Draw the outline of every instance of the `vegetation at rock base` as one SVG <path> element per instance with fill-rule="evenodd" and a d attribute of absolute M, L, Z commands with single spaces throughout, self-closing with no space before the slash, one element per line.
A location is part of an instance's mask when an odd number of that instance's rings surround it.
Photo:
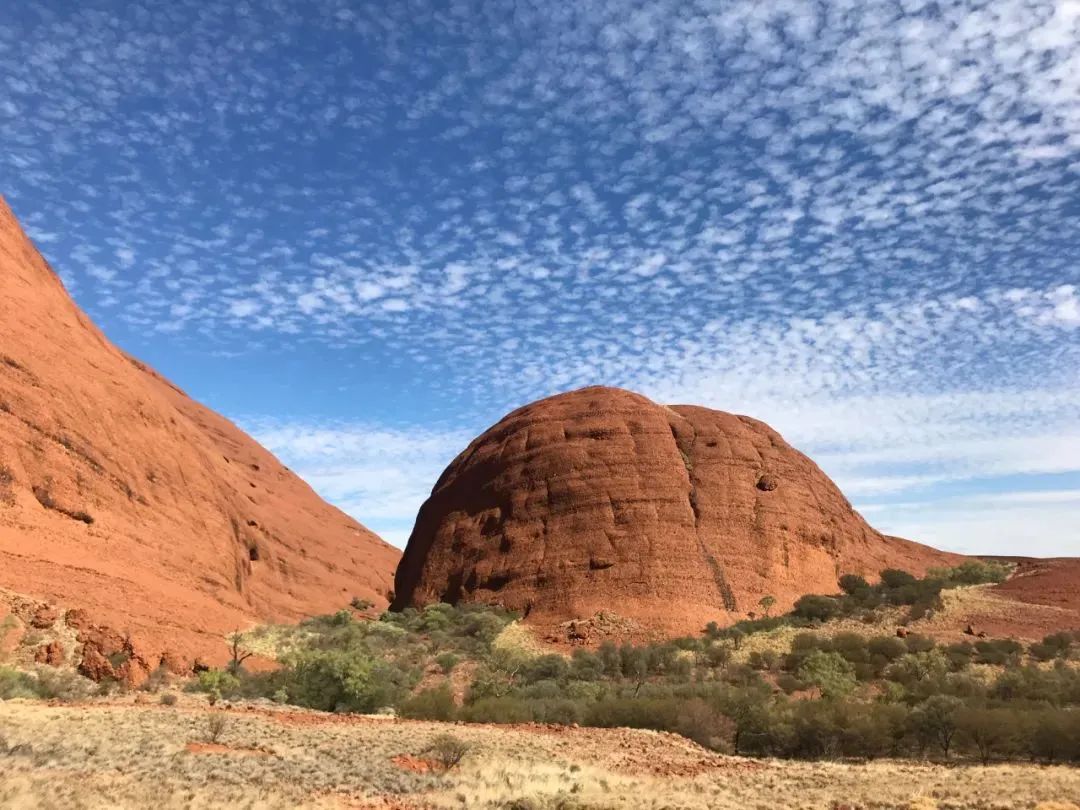
<path fill-rule="evenodd" d="M 530 723 L 652 729 L 678 733 L 714 750 L 748 755 L 806 759 L 904 757 L 965 758 L 982 762 L 1032 759 L 1044 762 L 1080 762 L 1080 637 L 1063 631 L 1027 647 L 1011 639 L 974 638 L 969 642 L 943 644 L 913 631 L 902 637 L 829 630 L 832 619 L 858 617 L 886 606 L 935 611 L 944 589 L 999 581 L 1007 571 L 997 564 L 972 562 L 919 579 L 900 571 L 884 571 L 876 585 L 854 575 L 840 579 L 841 595 L 810 595 L 799 600 L 791 613 L 721 628 L 711 623 L 701 635 L 648 644 L 602 642 L 595 650 L 577 648 L 568 656 L 505 642 L 517 617 L 499 608 L 439 604 L 382 615 L 377 621 L 359 620 L 349 611 L 309 620 L 279 636 L 281 670 L 268 673 L 214 671 L 201 673 L 196 687 L 226 699 L 260 696 L 321 710 L 368 713 L 391 708 L 407 718 L 474 723 Z M 785 649 L 740 649 L 751 637 L 783 628 L 798 629 Z"/>

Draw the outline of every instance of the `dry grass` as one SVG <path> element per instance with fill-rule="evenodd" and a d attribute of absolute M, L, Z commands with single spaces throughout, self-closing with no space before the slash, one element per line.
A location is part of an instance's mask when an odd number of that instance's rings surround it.
<path fill-rule="evenodd" d="M 554 650 L 537 639 L 532 629 L 521 621 L 517 620 L 508 624 L 493 641 L 492 646 L 493 650 L 500 650 L 511 653 L 519 653 L 531 656 L 547 654 Z"/>
<path fill-rule="evenodd" d="M 724 810 L 813 810 L 902 808 L 948 810 L 1078 810 L 1067 803 L 1080 797 L 1080 771 L 1062 767 L 1009 766 L 948 768 L 929 764 L 891 762 L 858 764 L 757 761 L 713 755 L 673 735 L 631 730 L 503 728 L 355 718 L 262 708 L 233 709 L 216 745 L 205 745 L 208 709 L 196 699 L 186 695 L 175 708 L 109 701 L 65 708 L 13 700 L 0 704 L 0 734 L 17 753 L 0 756 L 0 805 L 6 808 L 217 807 L 486 808 L 576 808 Z M 459 766 L 446 772 L 413 770 L 399 764 L 417 761 L 448 728 L 470 748 Z"/>

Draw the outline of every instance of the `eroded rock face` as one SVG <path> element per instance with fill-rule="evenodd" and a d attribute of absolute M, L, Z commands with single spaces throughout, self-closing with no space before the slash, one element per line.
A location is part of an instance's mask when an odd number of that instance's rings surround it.
<path fill-rule="evenodd" d="M 191 661 L 198 655 L 215 664 L 225 660 L 224 634 L 261 621 L 288 621 L 341 609 L 354 595 L 384 607 L 399 552 L 326 502 L 247 435 L 111 344 L 70 299 L 61 282 L 20 229 L 7 205 L 0 199 L 0 586 L 88 614 L 87 625 L 113 628 L 133 644 L 139 661 Z M 123 652 L 92 638 L 86 668 L 113 676 Z M 41 614 L 34 626 L 48 626 L 56 616 Z"/>
<path fill-rule="evenodd" d="M 664 407 L 634 393 L 612 388 L 587 388 L 536 402 L 512 413 L 475 440 L 445 471 L 422 509 L 395 578 L 396 608 L 439 601 L 496 603 L 525 612 L 530 621 L 545 624 L 610 611 L 664 632 L 698 632 L 707 621 L 735 621 L 758 609 L 760 598 L 771 594 L 782 611 L 802 594 L 836 592 L 838 575 L 851 572 L 873 577 L 884 567 L 898 567 L 918 573 L 959 558 L 873 531 L 817 466 L 766 425 L 750 418 L 693 406 Z"/>

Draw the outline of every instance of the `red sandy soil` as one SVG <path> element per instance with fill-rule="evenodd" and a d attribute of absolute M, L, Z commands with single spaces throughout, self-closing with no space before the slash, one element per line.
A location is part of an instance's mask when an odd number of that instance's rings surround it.
<path fill-rule="evenodd" d="M 0 587 L 67 608 L 79 608 L 82 642 L 105 631 L 133 643 L 133 668 L 153 669 L 165 653 L 171 665 L 186 666 L 196 655 L 215 663 L 225 660 L 224 634 L 260 621 L 291 621 L 345 607 L 354 594 L 385 607 L 399 552 L 345 514 L 323 502 L 307 485 L 232 423 L 187 397 L 184 392 L 110 343 L 71 300 L 59 279 L 24 234 L 6 204 L 0 198 Z"/>
<path fill-rule="evenodd" d="M 1061 630 L 1080 631 L 1080 558 L 997 558 L 1007 560 L 1017 564 L 1011 579 L 989 590 L 993 595 L 1003 597 L 1011 602 L 1002 613 L 983 617 L 973 616 L 974 626 L 990 635 L 1035 640 Z"/>
<path fill-rule="evenodd" d="M 440 601 L 498 603 L 524 612 L 531 624 L 555 628 L 566 621 L 608 611 L 655 632 L 696 634 L 709 620 L 728 624 L 758 610 L 762 596 L 775 596 L 774 612 L 784 612 L 803 593 L 835 593 L 840 573 L 859 573 L 871 578 L 890 566 L 921 574 L 931 567 L 955 564 L 963 558 L 874 531 L 818 467 L 765 424 L 751 418 L 693 406 L 666 407 L 621 389 L 592 387 L 545 399 L 514 411 L 474 441 L 444 472 L 421 511 L 396 576 L 396 608 Z"/>
<path fill-rule="evenodd" d="M 1018 565 L 1010 580 L 994 588 L 994 592 L 1020 602 L 1054 607 L 1074 612 L 1080 617 L 1080 558 L 1049 558 L 1045 559 L 1023 558 L 1013 558 Z"/>
<path fill-rule="evenodd" d="M 428 773 L 437 770 L 431 761 L 418 757 L 407 754 L 401 754 L 391 758 L 391 762 L 397 767 L 403 770 L 420 773 Z"/>

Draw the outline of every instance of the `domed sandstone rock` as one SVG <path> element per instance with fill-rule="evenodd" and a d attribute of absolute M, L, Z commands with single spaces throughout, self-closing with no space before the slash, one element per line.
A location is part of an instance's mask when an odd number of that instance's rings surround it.
<path fill-rule="evenodd" d="M 785 610 L 803 593 L 836 593 L 838 576 L 851 572 L 871 577 L 890 566 L 922 574 L 928 567 L 953 563 L 961 558 L 876 532 L 863 520 L 833 483 L 810 459 L 787 444 L 779 434 L 756 419 L 695 406 L 663 406 L 626 390 L 592 387 L 554 396 L 517 409 L 477 438 L 444 472 L 421 511 L 396 575 L 394 608 L 440 601 L 495 603 L 524 612 L 530 622 L 548 625 L 608 610 L 654 631 L 696 633 L 709 621 L 730 622 L 746 617 L 766 594 L 776 598 L 775 612 Z"/>

